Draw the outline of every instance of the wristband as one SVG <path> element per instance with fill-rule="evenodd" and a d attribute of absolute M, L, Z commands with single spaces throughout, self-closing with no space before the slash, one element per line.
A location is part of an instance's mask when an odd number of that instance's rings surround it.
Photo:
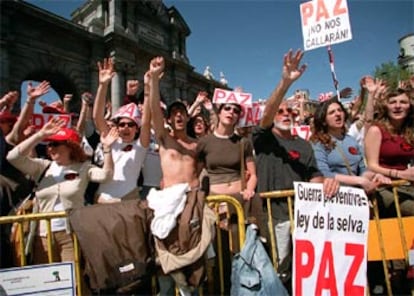
<path fill-rule="evenodd" d="M 29 99 L 28 100 L 27 98 L 26 103 L 30 105 L 34 105 L 35 103 L 35 102 Z"/>
<path fill-rule="evenodd" d="M 108 154 L 111 153 L 111 149 L 105 151 L 104 149 L 103 152 L 104 154 Z"/>

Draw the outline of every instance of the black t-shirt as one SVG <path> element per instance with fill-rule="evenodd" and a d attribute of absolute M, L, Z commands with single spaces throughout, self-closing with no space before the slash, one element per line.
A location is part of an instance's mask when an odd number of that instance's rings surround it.
<path fill-rule="evenodd" d="M 258 192 L 267 192 L 271 191 L 293 189 L 293 181 L 302 181 L 306 182 L 315 177 L 322 176 L 317 166 L 312 147 L 308 142 L 299 137 L 291 139 L 285 139 L 273 134 L 271 128 L 265 129 L 257 126 L 253 129 L 252 136 L 253 145 L 256 157 L 256 167 L 258 180 L 257 189 Z M 288 211 L 285 199 L 279 199 L 272 202 L 272 212 L 274 217 L 283 220 L 288 219 Z"/>

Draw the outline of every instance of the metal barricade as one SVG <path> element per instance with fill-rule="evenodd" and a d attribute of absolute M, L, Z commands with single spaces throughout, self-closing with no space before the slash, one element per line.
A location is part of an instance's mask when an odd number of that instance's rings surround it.
<path fill-rule="evenodd" d="M 21 243 L 19 246 L 20 254 L 24 254 L 25 247 L 24 240 L 23 223 L 34 221 L 46 220 L 47 229 L 48 257 L 49 263 L 53 263 L 53 254 L 51 230 L 51 219 L 67 217 L 67 213 L 63 211 L 59 212 L 42 213 L 0 217 L 0 224 L 17 224 L 17 234 Z M 245 240 L 245 221 L 243 213 L 243 209 L 239 202 L 233 197 L 225 195 L 212 195 L 207 197 L 206 202 L 213 207 L 217 207 L 221 203 L 225 202 L 226 203 L 234 208 L 237 216 L 237 229 L 239 245 L 240 250 Z M 72 232 L 74 245 L 74 258 L 76 289 L 77 295 L 82 295 L 82 277 L 80 261 L 81 253 L 78 240 L 75 234 Z M 223 258 L 223 243 L 220 235 L 217 235 L 217 241 L 218 247 L 216 251 L 219 264 L 220 284 L 220 293 L 224 295 L 224 259 L 230 259 L 228 258 Z M 20 256 L 20 266 L 26 266 L 27 264 L 25 256 Z M 216 274 L 208 274 L 209 282 L 213 283 L 216 278 Z M 217 223 L 216 230 L 218 234 L 222 231 Z M 199 295 L 203 295 L 203 289 L 199 288 Z M 152 278 L 153 284 L 155 286 L 155 277 Z M 219 216 L 217 213 L 217 222 L 219 222 Z M 229 241 L 233 238 L 229 235 Z M 153 291 L 155 294 L 155 289 Z"/>
<path fill-rule="evenodd" d="M 24 254 L 20 258 L 20 266 L 26 266 L 27 264 L 25 255 L 25 247 L 23 227 L 23 222 L 46 220 L 47 230 L 48 258 L 49 263 L 53 263 L 53 254 L 51 230 L 51 219 L 60 218 L 67 218 L 67 213 L 61 210 L 60 212 L 42 213 L 20 215 L 12 216 L 8 216 L 0 217 L 0 224 L 13 224 L 17 223 L 17 233 L 20 242 L 19 247 L 20 254 Z M 80 256 L 80 250 L 78 241 L 76 236 L 73 232 L 74 254 L 75 278 L 77 295 L 82 296 L 82 283 L 81 279 Z"/>
<path fill-rule="evenodd" d="M 217 222 L 216 225 L 216 250 L 217 261 L 219 272 L 219 291 L 220 295 L 225 295 L 224 268 L 226 263 L 231 263 L 232 253 L 232 244 L 234 244 L 234 238 L 232 237 L 230 229 L 229 229 L 227 237 L 229 241 L 228 246 L 229 246 L 229 250 L 224 249 L 224 244 L 222 240 L 225 235 L 222 235 L 223 231 L 220 227 L 220 217 L 218 211 L 218 206 L 222 203 L 226 203 L 234 208 L 236 212 L 237 218 L 237 226 L 238 240 L 239 244 L 238 249 L 241 249 L 245 241 L 245 219 L 243 209 L 240 203 L 234 197 L 226 195 L 211 195 L 206 198 L 207 203 L 212 207 L 216 209 Z M 210 268 L 208 271 L 208 294 L 212 294 L 215 289 L 211 286 L 217 283 L 215 283 L 216 276 L 212 273 Z M 223 254 L 226 251 L 230 254 L 230 258 L 224 258 Z M 231 264 L 230 268 L 231 271 Z"/>
<path fill-rule="evenodd" d="M 384 235 L 382 230 L 384 223 L 389 223 L 388 219 L 383 219 L 379 217 L 378 204 L 376 197 L 372 199 L 373 220 L 370 220 L 369 230 L 370 236 L 375 235 L 377 239 L 375 244 L 371 238 L 368 243 L 368 260 L 378 259 L 378 255 L 374 256 L 370 259 L 370 254 L 374 252 L 379 253 L 380 259 L 383 265 L 385 277 L 385 282 L 388 296 L 392 294 L 391 284 L 388 271 L 388 260 L 395 259 L 403 259 L 408 265 L 408 243 L 414 241 L 414 217 L 402 217 L 399 202 L 399 198 L 397 188 L 402 185 L 406 185 L 408 181 L 402 180 L 392 181 L 392 189 L 394 196 L 394 201 L 396 208 L 397 216 L 392 223 L 397 226 L 393 228 L 394 236 L 398 231 L 398 239 L 391 242 L 384 239 Z M 280 190 L 278 191 L 266 192 L 260 193 L 260 197 L 266 199 L 268 225 L 269 231 L 272 261 L 276 271 L 278 268 L 277 240 L 275 233 L 272 217 L 271 206 L 272 199 L 286 198 L 288 204 L 290 225 L 292 234 L 294 227 L 293 201 L 294 195 L 294 190 Z M 398 255 L 391 256 L 386 252 L 388 243 L 396 244 L 399 249 Z M 410 292 L 414 296 L 414 289 Z"/>

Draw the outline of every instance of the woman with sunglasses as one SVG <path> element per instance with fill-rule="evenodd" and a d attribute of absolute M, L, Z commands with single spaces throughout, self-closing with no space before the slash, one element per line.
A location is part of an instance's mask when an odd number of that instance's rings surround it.
<path fill-rule="evenodd" d="M 84 195 L 89 181 L 101 183 L 111 180 L 113 173 L 113 163 L 111 154 L 105 154 L 105 158 L 103 168 L 98 168 L 89 162 L 80 145 L 80 138 L 77 132 L 68 128 L 63 128 L 64 121 L 54 118 L 43 126 L 41 130 L 19 144 L 10 151 L 7 157 L 8 161 L 19 170 L 37 180 L 41 179 L 36 189 L 34 203 L 40 213 L 68 210 L 84 206 Z M 69 232 L 69 224 L 66 218 L 51 219 L 51 227 L 53 238 L 53 262 L 74 261 L 74 254 L 72 237 Z M 33 260 L 35 264 L 48 263 L 47 242 L 47 228 L 46 221 L 40 221 L 39 227 L 30 230 L 35 233 L 33 249 Z M 30 158 L 29 154 L 32 148 L 42 142 L 47 142 L 47 153 L 50 159 Z M 112 129 L 105 137 L 100 137 L 105 149 L 110 149 L 118 136 L 116 129 Z"/>
<path fill-rule="evenodd" d="M 414 99 L 412 95 L 412 87 L 408 84 L 404 87 L 389 91 L 382 94 L 377 102 L 376 109 L 377 115 L 365 136 L 365 151 L 367 163 L 370 170 L 388 176 L 393 179 L 403 179 L 414 182 Z M 414 190 L 412 186 L 400 186 L 399 191 L 399 201 L 402 216 L 414 215 Z M 396 216 L 393 193 L 387 189 L 379 190 L 380 198 L 380 209 L 382 214 L 386 216 Z"/>
<path fill-rule="evenodd" d="M 263 229 L 262 225 L 263 220 L 262 216 L 263 212 L 261 199 L 255 196 L 255 188 L 257 183 L 256 170 L 253 153 L 253 149 L 251 143 L 235 133 L 235 129 L 240 117 L 241 111 L 240 105 L 234 104 L 220 104 L 218 111 L 218 120 L 217 125 L 212 134 L 207 135 L 199 140 L 197 147 L 198 160 L 202 166 L 206 168 L 210 183 L 210 194 L 220 194 L 231 195 L 235 197 L 244 205 L 245 211 L 245 216 L 250 218 Z M 242 171 L 242 164 L 245 168 L 245 175 L 241 177 Z M 243 154 L 244 159 L 240 160 Z"/>
<path fill-rule="evenodd" d="M 363 154 L 361 148 L 355 138 L 346 134 L 347 129 L 346 125 L 348 114 L 343 105 L 335 97 L 319 104 L 314 114 L 314 120 L 312 134 L 310 140 L 312 144 L 319 169 L 325 177 L 334 178 L 342 184 L 353 186 L 360 186 L 368 193 L 372 193 L 379 184 L 390 184 L 390 179 L 367 170 L 365 166 Z"/>
<path fill-rule="evenodd" d="M 114 175 L 111 181 L 100 185 L 97 191 L 97 203 L 115 203 L 124 200 L 139 199 L 139 190 L 137 184 L 144 161 L 150 142 L 150 113 L 148 100 L 144 100 L 143 112 L 141 113 L 135 103 L 130 103 L 121 107 L 112 117 L 119 134 L 119 138 L 114 144 L 111 150 L 103 150 L 102 153 L 111 153 L 114 160 Z M 99 77 L 99 84 L 96 96 L 93 114 L 96 127 L 101 135 L 106 135 L 110 128 L 104 116 L 107 91 L 110 83 L 116 73 L 112 59 L 105 59 L 102 63 L 98 61 Z"/>

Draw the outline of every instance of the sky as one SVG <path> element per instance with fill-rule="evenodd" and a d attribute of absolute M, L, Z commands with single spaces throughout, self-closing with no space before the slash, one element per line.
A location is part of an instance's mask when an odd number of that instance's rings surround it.
<path fill-rule="evenodd" d="M 252 93 L 255 100 L 268 98 L 280 79 L 284 54 L 290 49 L 304 49 L 299 5 L 307 1 L 285 0 L 163 0 L 167 7 L 176 6 L 192 32 L 187 39 L 187 55 L 196 72 L 202 73 L 208 65 L 216 79 L 220 77 L 219 73 L 223 72 L 231 88 L 241 86 L 245 92 Z M 399 38 L 414 32 L 414 0 L 348 0 L 349 17 L 353 40 L 332 45 L 336 76 L 339 83 L 339 88 L 352 87 L 355 96 L 359 90 L 359 79 L 365 75 L 372 75 L 376 67 L 391 61 L 396 64 L 399 51 Z M 317 98 L 319 94 L 331 91 L 335 92 L 326 47 L 306 51 L 302 61 L 309 66 L 300 79 L 292 86 L 287 95 L 291 95 L 297 89 L 309 89 L 311 98 Z M 29 0 L 32 4 L 69 19 L 71 13 L 85 1 L 74 0 Z"/>

